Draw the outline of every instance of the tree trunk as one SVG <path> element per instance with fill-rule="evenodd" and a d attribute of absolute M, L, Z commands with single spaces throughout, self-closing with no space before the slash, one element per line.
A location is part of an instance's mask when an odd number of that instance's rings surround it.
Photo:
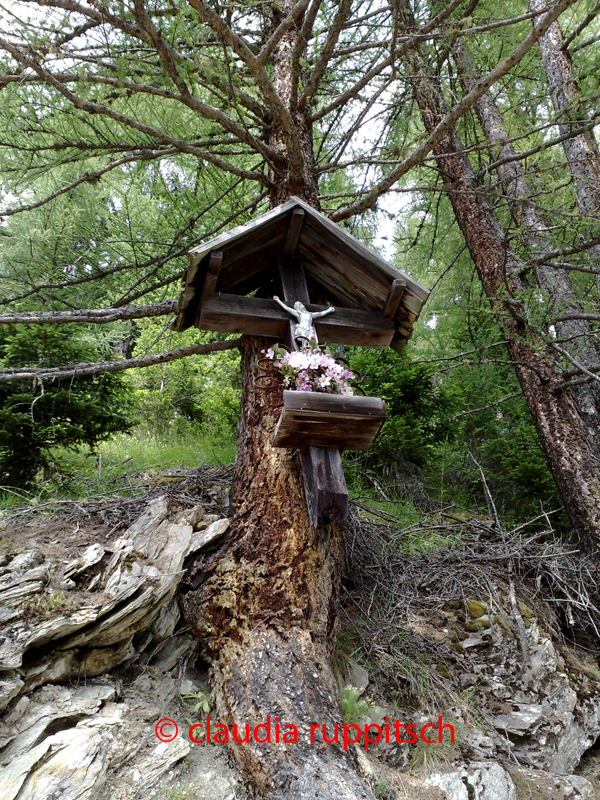
<path fill-rule="evenodd" d="M 270 194 L 271 207 L 275 207 L 287 201 L 291 195 L 299 196 L 316 209 L 320 209 L 313 146 L 311 108 L 308 104 L 300 109 L 296 100 L 298 77 L 303 73 L 296 50 L 299 36 L 299 24 L 288 31 L 275 48 L 272 55 L 273 71 L 273 86 L 289 117 L 275 115 L 265 133 L 270 145 L 281 152 L 288 167 L 279 173 L 272 168 L 269 176 L 273 185 Z M 280 0 L 279 4 L 273 4 L 273 30 L 279 25 L 291 11 L 294 6 L 293 0 Z M 298 63 L 296 76 L 294 62 Z"/>
<path fill-rule="evenodd" d="M 519 160 L 514 160 L 499 164 L 497 170 L 504 194 L 508 201 L 512 217 L 519 229 L 522 243 L 529 256 L 537 258 L 551 252 L 555 247 L 552 241 L 549 227 L 540 215 L 532 199 L 532 194 Z M 584 310 L 579 302 L 568 273 L 564 270 L 548 265 L 535 264 L 533 271 L 537 284 L 546 294 L 546 315 L 545 324 L 548 328 L 556 317 L 582 314 Z M 564 342 L 562 346 L 585 368 L 597 371 L 600 364 L 600 355 L 589 323 L 583 319 L 572 319 L 555 323 L 557 334 Z M 501 147 L 497 160 L 501 162 L 516 155 L 503 121 L 502 115 L 490 94 L 486 93 L 475 103 L 475 111 L 488 142 Z M 596 452 L 600 452 L 600 384 L 594 382 L 573 387 L 572 394 Z M 461 81 L 466 91 L 470 90 L 478 78 L 474 73 L 469 56 L 457 42 L 454 53 L 454 58 Z"/>
<path fill-rule="evenodd" d="M 251 731 L 270 716 L 274 738 L 275 719 L 280 727 L 280 744 L 230 743 L 233 755 L 262 797 L 331 800 L 372 797 L 357 778 L 355 754 L 334 745 L 324 745 L 320 731 L 311 745 L 310 724 L 327 724 L 328 738 L 332 738 L 335 723 L 343 722 L 330 660 L 339 591 L 343 537 L 341 525 L 334 523 L 316 531 L 309 523 L 297 451 L 272 448 L 270 443 L 278 415 L 265 402 L 263 392 L 254 385 L 260 351 L 268 342 L 246 336 L 242 348 L 243 397 L 237 456 L 231 498 L 232 526 L 226 547 L 210 567 L 207 580 L 190 608 L 191 597 L 186 602 L 188 619 L 194 618 L 212 666 L 219 722 L 238 726 L 238 738 L 243 738 L 247 722 Z M 297 727 L 297 742 L 282 743 L 286 723 Z"/>
<path fill-rule="evenodd" d="M 327 738 L 332 738 L 335 724 L 343 725 L 336 681 L 330 664 L 339 595 L 343 540 L 342 524 L 330 524 L 317 530 L 310 525 L 303 486 L 299 452 L 270 446 L 280 409 L 271 409 L 255 383 L 261 350 L 272 344 L 267 340 L 246 336 L 241 347 L 242 411 L 231 497 L 231 528 L 227 542 L 208 569 L 206 581 L 197 592 L 184 598 L 186 621 L 196 629 L 206 656 L 211 663 L 217 710 L 215 720 L 238 730 L 238 738 L 244 739 L 247 723 L 250 727 L 250 742 L 229 742 L 232 753 L 260 797 L 284 800 L 374 800 L 358 776 L 356 751 L 325 743 L 319 730 L 311 745 L 311 724 L 327 725 Z M 277 206 L 296 193 L 316 208 L 318 201 L 309 108 L 299 111 L 293 100 L 293 58 L 300 22 L 284 35 L 273 53 L 273 85 L 289 116 L 275 114 L 265 134 L 268 142 L 285 156 L 287 169 L 271 172 L 271 206 Z M 270 718 L 273 738 L 279 725 L 279 743 L 257 743 L 252 739 L 253 728 Z M 273 29 L 285 18 L 294 4 L 287 0 L 274 9 Z M 294 725 L 298 741 L 291 740 Z"/>
<path fill-rule="evenodd" d="M 559 116 L 559 130 L 561 135 L 569 134 L 584 121 L 578 108 L 578 104 L 581 94 L 573 72 L 571 60 L 568 52 L 562 50 L 563 38 L 558 22 L 554 22 L 540 39 L 539 44 L 542 63 L 547 80 L 554 109 Z M 592 223 L 592 230 L 596 231 L 600 220 L 600 152 L 592 129 L 566 139 L 563 145 L 570 172 L 573 178 L 577 205 L 582 217 Z M 546 7 L 545 0 L 529 0 L 529 10 L 534 11 L 543 11 Z M 600 246 L 596 245 L 589 251 L 597 266 L 600 265 Z M 596 284 L 600 295 L 600 276 L 596 276 Z"/>
<path fill-rule="evenodd" d="M 457 221 L 465 239 L 485 292 L 493 308 L 499 312 L 503 333 L 521 387 L 531 412 L 542 448 L 575 532 L 581 543 L 597 549 L 600 544 L 600 463 L 593 443 L 594 437 L 582 419 L 570 390 L 561 388 L 564 382 L 563 369 L 555 355 L 528 322 L 528 310 L 519 298 L 526 296 L 527 287 L 521 275 L 518 261 L 509 248 L 498 220 L 476 182 L 474 173 L 456 131 L 453 127 L 434 149 L 446 185 L 451 187 L 449 195 Z M 434 81 L 414 51 L 406 57 L 408 67 L 413 77 L 413 90 L 427 132 L 431 133 L 446 113 L 446 105 Z"/>

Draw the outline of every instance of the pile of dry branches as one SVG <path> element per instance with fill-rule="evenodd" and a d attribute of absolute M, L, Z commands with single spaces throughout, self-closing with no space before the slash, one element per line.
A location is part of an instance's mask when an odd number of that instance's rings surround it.
<path fill-rule="evenodd" d="M 194 470 L 179 469 L 148 475 L 137 475 L 123 488 L 127 496 L 118 493 L 94 495 L 83 499 L 52 498 L 41 502 L 35 500 L 12 507 L 0 516 L 2 524 L 24 522 L 45 513 L 53 519 L 59 518 L 69 522 L 95 522 L 110 527 L 114 530 L 128 527 L 140 516 L 150 500 L 161 495 L 167 495 L 173 510 L 190 508 L 201 503 L 217 513 L 224 514 L 224 499 L 231 481 L 232 465 L 213 466 L 206 465 Z"/>
<path fill-rule="evenodd" d="M 473 516 L 450 516 L 439 512 L 405 528 L 373 521 L 354 512 L 347 530 L 344 594 L 345 621 L 356 636 L 357 646 L 372 664 L 376 664 L 382 684 L 427 701 L 426 695 L 449 690 L 439 673 L 425 665 L 448 662 L 454 658 L 448 647 L 415 632 L 414 618 L 431 618 L 437 609 L 460 606 L 470 598 L 484 598 L 489 606 L 500 614 L 519 617 L 524 603 L 556 639 L 581 643 L 595 650 L 599 649 L 600 595 L 598 591 L 600 567 L 591 557 L 557 536 L 546 514 L 505 531 L 497 520 Z"/>

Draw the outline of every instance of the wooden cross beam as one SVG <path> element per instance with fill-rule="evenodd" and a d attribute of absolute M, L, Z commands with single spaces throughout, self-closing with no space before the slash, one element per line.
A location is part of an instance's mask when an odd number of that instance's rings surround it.
<path fill-rule="evenodd" d="M 406 282 L 402 279 L 395 279 L 392 283 L 385 303 L 382 312 L 383 319 L 393 319 L 395 316 L 405 291 L 406 287 Z"/>
<path fill-rule="evenodd" d="M 197 327 L 206 330 L 234 333 L 243 333 L 285 340 L 290 318 L 275 302 L 269 299 L 221 293 L 202 300 L 196 322 Z M 316 328 L 320 343 L 332 342 L 349 345 L 382 348 L 389 347 L 396 331 L 393 320 L 385 320 L 378 314 L 365 310 L 340 308 L 333 314 L 316 320 Z M 285 301 L 290 296 L 302 296 L 300 291 L 295 295 L 295 285 L 291 280 L 287 282 L 287 276 L 282 276 Z M 309 311 L 320 311 L 326 307 L 305 303 Z"/>

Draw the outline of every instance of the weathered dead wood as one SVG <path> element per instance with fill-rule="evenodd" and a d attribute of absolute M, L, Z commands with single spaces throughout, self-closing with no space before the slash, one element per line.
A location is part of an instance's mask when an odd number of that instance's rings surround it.
<path fill-rule="evenodd" d="M 140 306 L 124 306 L 119 308 L 85 309 L 66 311 L 57 311 L 43 312 L 39 311 L 8 313 L 0 314 L 0 324 L 59 324 L 72 322 L 102 324 L 108 323 L 119 320 L 126 320 L 148 318 L 167 315 L 174 312 L 177 306 L 177 300 L 167 300 L 161 302 Z"/>
<path fill-rule="evenodd" d="M 301 258 L 297 256 L 293 258 L 283 256 L 278 259 L 278 262 L 283 294 L 284 299 L 288 304 L 292 304 L 298 300 L 306 306 L 310 305 L 310 298 L 307 286 L 305 273 Z"/>
<path fill-rule="evenodd" d="M 230 340 L 190 346 L 152 356 L 148 356 L 137 359 L 127 359 L 120 361 L 85 362 L 54 368 L 23 368 L 0 370 L 0 382 L 20 380 L 69 378 L 92 375 L 99 375 L 106 372 L 118 372 L 134 368 L 141 368 L 169 362 L 194 355 L 204 354 L 212 352 L 234 349 L 239 346 L 239 339 Z"/>
<path fill-rule="evenodd" d="M 337 521 L 342 522 L 346 519 L 348 506 L 348 495 L 339 450 L 324 446 L 320 447 L 306 446 L 307 440 L 301 435 L 299 444 L 292 445 L 302 447 L 302 466 L 305 494 L 311 523 L 316 528 L 329 522 Z M 292 261 L 283 257 L 280 261 L 280 272 L 285 301 L 291 305 L 298 301 L 308 304 L 310 298 L 305 275 L 300 256 Z M 285 342 L 291 349 L 294 345 L 294 322 L 290 320 L 286 332 Z M 284 392 L 288 395 L 296 392 Z"/>
<path fill-rule="evenodd" d="M 402 279 L 397 279 L 393 281 L 382 311 L 382 316 L 386 319 L 394 319 L 406 288 L 406 282 Z"/>
<path fill-rule="evenodd" d="M 204 284 L 201 295 L 202 299 L 209 298 L 214 295 L 218 279 L 219 273 L 221 269 L 223 260 L 223 253 L 219 251 L 215 251 L 211 253 L 208 265 Z"/>
<path fill-rule="evenodd" d="M 198 327 L 204 330 L 241 333 L 283 339 L 289 324 L 289 317 L 273 300 L 243 297 L 238 295 L 220 294 L 206 300 L 202 305 Z M 394 334 L 394 326 L 393 322 L 371 312 L 344 308 L 336 308 L 336 313 L 315 321 L 319 341 L 383 348 L 388 346 Z M 309 311 L 321 311 L 324 307 L 307 304 Z"/>
<path fill-rule="evenodd" d="M 313 527 L 318 528 L 330 522 L 345 522 L 348 512 L 348 496 L 343 467 L 339 450 L 332 447 L 323 447 L 311 445 L 301 453 L 301 460 L 305 492 L 309 515 Z"/>
<path fill-rule="evenodd" d="M 373 397 L 347 396 L 312 392 L 284 391 L 284 407 L 273 437 L 273 447 L 303 448 L 312 445 L 337 448 L 341 450 L 366 450 L 372 443 L 386 418 L 385 405 L 381 399 Z"/>
<path fill-rule="evenodd" d="M 199 288 L 203 283 L 209 254 L 216 250 L 223 252 L 223 262 L 216 288 L 216 292 L 246 294 L 260 290 L 276 264 L 277 256 L 288 251 L 301 253 L 309 285 L 318 287 L 317 293 L 324 303 L 332 303 L 337 307 L 354 308 L 375 312 L 383 308 L 394 280 L 405 280 L 406 288 L 394 315 L 396 326 L 407 338 L 428 294 L 427 290 L 388 263 L 345 231 L 297 197 L 293 198 L 245 225 L 234 229 L 191 251 L 189 267 L 178 311 L 176 330 L 183 330 L 194 322 L 199 301 Z"/>
<path fill-rule="evenodd" d="M 296 249 L 304 220 L 305 214 L 304 209 L 297 207 L 293 210 L 291 219 L 283 249 L 284 255 L 293 255 Z"/>

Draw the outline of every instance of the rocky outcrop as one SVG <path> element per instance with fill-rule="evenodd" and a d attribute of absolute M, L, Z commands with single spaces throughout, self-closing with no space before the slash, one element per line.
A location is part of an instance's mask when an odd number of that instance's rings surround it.
<path fill-rule="evenodd" d="M 0 747 L 0 797 L 4 800 L 123 800 L 135 800 L 153 793 L 173 775 L 172 771 L 178 764 L 189 790 L 209 800 L 233 800 L 240 781 L 238 774 L 229 766 L 223 747 L 202 748 L 191 743 L 184 730 L 171 742 L 158 742 L 154 734 L 155 721 L 163 715 L 181 719 L 194 711 L 189 703 L 186 707 L 174 677 L 153 672 L 142 675 L 127 688 L 120 687 L 117 680 L 106 678 L 81 687 L 46 686 L 21 699 L 4 722 Z M 180 766 L 183 759 L 187 762 L 184 769 Z"/>
<path fill-rule="evenodd" d="M 212 554 L 230 528 L 228 519 L 208 512 L 200 505 L 174 508 L 167 495 L 154 497 L 131 524 L 82 542 L 61 551 L 32 543 L 26 550 L 0 555 L 0 707 L 5 709 L 0 729 L 0 799 L 9 800 L 134 800 L 154 794 L 165 783 L 176 797 L 182 780 L 189 795 L 214 800 L 234 800 L 241 777 L 228 763 L 224 747 L 194 745 L 187 735 L 186 721 L 205 713 L 210 693 L 205 677 L 195 674 L 191 657 L 197 644 L 182 624 L 178 594 L 201 583 Z M 499 597 L 470 597 L 425 614 L 412 610 L 402 634 L 435 642 L 435 648 L 423 649 L 421 667 L 449 691 L 439 693 L 440 713 L 457 725 L 456 743 L 420 755 L 417 747 L 381 743 L 357 754 L 363 774 L 382 798 L 410 797 L 414 800 L 578 800 L 600 798 L 599 770 L 590 763 L 580 775 L 580 761 L 600 737 L 600 671 L 592 657 L 553 638 L 530 608 L 520 600 L 518 617 Z M 367 709 L 364 721 L 382 724 L 385 716 L 399 718 L 399 708 L 373 700 L 369 671 L 349 657 L 339 678 Z M 173 742 L 157 742 L 153 726 L 164 716 L 185 723 Z M 409 708 L 410 720 L 429 722 L 428 711 Z"/>
<path fill-rule="evenodd" d="M 137 798 L 156 788 L 177 763 L 190 756 L 193 746 L 183 730 L 173 742 L 157 742 L 153 725 L 171 706 L 174 719 L 190 714 L 176 678 L 169 674 L 193 646 L 192 636 L 177 632 L 180 616 L 176 594 L 185 573 L 185 561 L 198 556 L 227 532 L 229 521 L 207 513 L 200 505 L 179 512 L 170 510 L 167 495 L 153 498 L 136 521 L 112 540 L 91 543 L 63 560 L 34 548 L 2 559 L 0 586 L 2 605 L 0 612 L 0 708 L 7 708 L 0 729 L 0 799 L 5 800 L 84 800 Z M 239 777 L 227 765 L 222 748 L 195 757 L 196 783 L 213 800 L 234 796 Z M 135 678 L 126 688 L 113 670 L 131 665 Z"/>
<path fill-rule="evenodd" d="M 64 563 L 47 559 L 40 551 L 28 550 L 13 557 L 0 571 L 0 595 L 3 601 L 0 616 L 0 710 L 20 695 L 48 683 L 65 682 L 73 677 L 84 680 L 102 675 L 121 664 L 139 658 L 146 650 L 152 664 L 167 670 L 192 646 L 191 637 L 173 635 L 180 616 L 175 596 L 183 575 L 184 561 L 188 555 L 195 555 L 225 534 L 229 521 L 207 515 L 200 505 L 171 516 L 167 496 L 161 496 L 150 501 L 142 515 L 115 540 L 90 545 Z"/>

